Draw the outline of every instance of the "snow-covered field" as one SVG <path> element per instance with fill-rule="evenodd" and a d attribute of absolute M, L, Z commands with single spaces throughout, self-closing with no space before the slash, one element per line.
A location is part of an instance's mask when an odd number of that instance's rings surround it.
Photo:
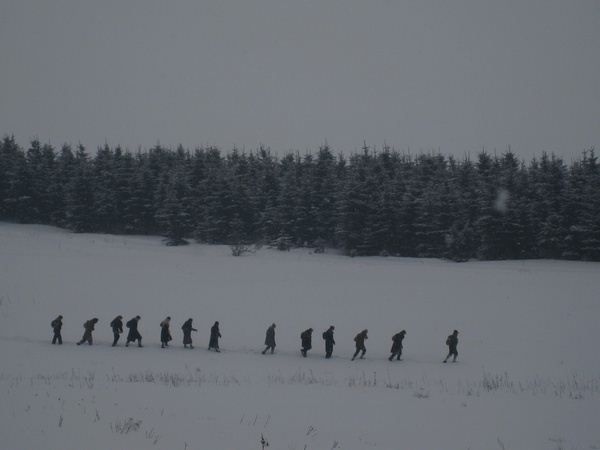
<path fill-rule="evenodd" d="M 384 258 L 349 258 L 332 254 L 316 255 L 307 250 L 284 252 L 266 249 L 235 258 L 225 246 L 164 247 L 159 238 L 74 234 L 48 227 L 0 224 L 0 449 L 130 449 L 260 449 L 261 433 L 274 449 L 600 449 L 600 265 L 596 263 L 540 261 L 454 263 L 436 260 Z M 112 334 L 108 324 L 119 313 L 127 320 L 138 313 L 145 347 L 111 348 Z M 459 363 L 443 364 L 446 336 L 455 328 L 460 331 Z M 403 362 L 388 362 L 392 334 L 407 329 Z M 367 359 L 351 362 L 354 334 L 368 327 Z M 194 350 L 182 349 L 180 326 L 190 316 L 198 329 Z M 159 322 L 168 314 L 173 318 L 174 346 L 161 350 Z M 94 347 L 73 345 L 83 334 L 83 321 L 98 316 Z M 324 360 L 323 330 L 335 324 L 337 345 L 332 360 Z M 261 355 L 266 327 L 277 323 L 276 355 Z M 206 351 L 210 326 L 220 320 L 222 354 Z M 59 314 L 64 315 L 63 346 L 51 345 L 50 321 Z M 300 331 L 314 327 L 313 350 L 305 360 L 299 355 Z"/>

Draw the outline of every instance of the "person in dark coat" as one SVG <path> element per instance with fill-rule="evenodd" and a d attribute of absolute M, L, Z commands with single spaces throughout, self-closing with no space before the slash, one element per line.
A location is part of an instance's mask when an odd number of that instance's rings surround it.
<path fill-rule="evenodd" d="M 334 334 L 335 327 L 332 325 L 324 332 L 322 336 L 325 341 L 326 357 L 327 358 L 331 358 L 333 350 L 333 346 L 335 345 Z"/>
<path fill-rule="evenodd" d="M 219 328 L 219 323 L 220 322 L 216 321 L 211 328 L 209 343 L 208 350 L 214 349 L 215 352 L 220 352 L 219 345 L 218 339 L 222 337 L 221 336 Z"/>
<path fill-rule="evenodd" d="M 189 319 L 185 321 L 181 328 L 183 332 L 183 340 L 184 348 L 187 348 L 188 344 L 190 349 L 193 349 L 191 334 L 193 330 L 197 332 L 197 329 L 193 328 L 192 324 L 193 320 L 194 319 L 190 318 Z"/>
<path fill-rule="evenodd" d="M 301 352 L 303 357 L 307 357 L 307 351 L 311 349 L 312 347 L 312 336 L 313 330 L 314 329 L 310 328 L 301 333 L 300 338 L 301 336 L 301 343 L 302 347 Z"/>
<path fill-rule="evenodd" d="M 354 361 L 357 355 L 362 351 L 362 353 L 360 357 L 360 359 L 364 359 L 364 356 L 366 352 L 365 341 L 368 337 L 367 335 L 368 331 L 367 328 L 356 335 L 354 339 L 356 347 L 356 350 L 352 358 L 352 361 Z"/>
<path fill-rule="evenodd" d="M 123 333 L 123 327 L 122 316 L 118 315 L 111 321 L 110 326 L 112 328 L 114 340 L 113 339 L 112 347 L 116 346 L 121 334 Z"/>
<path fill-rule="evenodd" d="M 126 325 L 129 330 L 126 342 L 126 348 L 130 344 L 128 343 L 138 341 L 138 347 L 142 347 L 142 337 L 138 330 L 138 322 L 142 318 L 138 315 L 126 322 Z"/>
<path fill-rule="evenodd" d="M 64 316 L 60 315 L 54 319 L 51 323 L 51 326 L 53 330 L 53 335 L 52 344 L 56 344 L 58 342 L 59 345 L 62 345 L 62 338 L 61 334 L 62 324 L 62 319 L 63 317 Z"/>
<path fill-rule="evenodd" d="M 446 344 L 449 348 L 449 352 L 447 356 L 444 360 L 443 362 L 446 363 L 449 357 L 453 355 L 453 361 L 451 362 L 456 362 L 458 355 L 457 349 L 458 341 L 458 336 L 459 332 L 455 329 L 452 334 L 448 336 L 447 341 L 446 339 Z"/>
<path fill-rule="evenodd" d="M 275 336 L 275 332 L 276 324 L 274 323 L 267 329 L 266 334 L 265 343 L 266 347 L 261 354 L 265 354 L 270 348 L 272 354 L 274 353 L 275 345 L 276 347 Z"/>
<path fill-rule="evenodd" d="M 99 321 L 96 317 L 85 322 L 83 326 L 85 330 L 82 339 L 76 344 L 79 345 L 87 341 L 90 346 L 93 342 L 92 333 L 94 330 L 95 324 Z"/>
<path fill-rule="evenodd" d="M 161 331 L 161 348 L 169 347 L 168 346 L 168 342 L 172 341 L 172 337 L 170 333 L 170 322 L 171 318 L 168 316 L 160 323 Z"/>
<path fill-rule="evenodd" d="M 391 355 L 388 359 L 391 361 L 396 357 L 398 361 L 402 361 L 401 357 L 403 348 L 403 340 L 407 331 L 403 330 L 402 331 L 394 335 L 392 338 L 393 343 L 391 349 Z"/>

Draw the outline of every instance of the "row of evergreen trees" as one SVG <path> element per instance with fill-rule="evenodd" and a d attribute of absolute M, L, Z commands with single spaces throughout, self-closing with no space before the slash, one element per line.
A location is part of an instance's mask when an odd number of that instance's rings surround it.
<path fill-rule="evenodd" d="M 279 159 L 263 148 L 247 153 L 234 150 L 226 154 L 213 147 L 189 151 L 180 147 L 173 151 L 158 145 L 146 152 L 133 153 L 105 145 L 91 158 L 83 146 L 64 145 L 59 151 L 34 139 L 25 151 L 9 136 L 4 136 L 0 148 L 0 219 L 28 223 L 52 224 L 79 232 L 157 234 L 166 236 L 169 244 L 183 244 L 188 237 L 202 242 L 238 245 L 265 243 L 284 249 L 296 246 L 336 247 L 351 255 L 391 255 L 447 258 L 460 261 L 474 259 L 558 258 L 600 260 L 600 169 L 593 149 L 568 166 L 561 159 L 546 154 L 526 164 L 509 151 L 498 157 L 482 151 L 476 158 L 459 160 L 438 154 L 405 155 L 388 149 L 378 152 L 365 147 L 362 152 L 350 156 L 334 155 L 326 145 L 313 154 L 289 154 Z"/>

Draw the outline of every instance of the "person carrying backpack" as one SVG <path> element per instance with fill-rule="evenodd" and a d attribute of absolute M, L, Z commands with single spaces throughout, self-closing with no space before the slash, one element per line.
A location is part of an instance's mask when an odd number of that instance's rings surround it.
<path fill-rule="evenodd" d="M 356 350 L 351 360 L 354 361 L 357 355 L 362 351 L 362 353 L 360 357 L 360 359 L 364 359 L 364 356 L 366 352 L 365 341 L 368 337 L 367 335 L 368 331 L 367 328 L 356 335 L 354 339 L 356 347 Z"/>
<path fill-rule="evenodd" d="M 403 348 L 403 340 L 407 331 L 403 330 L 402 331 L 394 335 L 392 338 L 393 343 L 391 349 L 391 356 L 388 358 L 391 362 L 396 356 L 398 361 L 402 361 L 401 357 Z"/>
<path fill-rule="evenodd" d="M 333 350 L 333 346 L 335 345 L 334 334 L 335 327 L 332 325 L 324 332 L 323 332 L 322 336 L 325 341 L 326 358 L 328 359 L 331 358 Z"/>
<path fill-rule="evenodd" d="M 302 347 L 301 352 L 302 356 L 305 357 L 307 356 L 307 351 L 311 349 L 312 347 L 312 336 L 313 330 L 314 329 L 310 328 L 301 333 L 300 338 L 301 336 L 301 343 Z"/>
<path fill-rule="evenodd" d="M 446 344 L 449 348 L 449 352 L 445 359 L 444 359 L 443 363 L 446 363 L 449 357 L 453 355 L 453 361 L 451 362 L 456 362 L 458 355 L 457 349 L 458 341 L 458 336 L 459 332 L 455 329 L 452 334 L 447 337 Z"/>
<path fill-rule="evenodd" d="M 89 346 L 93 344 L 92 333 L 94 329 L 95 325 L 98 321 L 96 317 L 85 322 L 83 326 L 85 330 L 82 338 L 78 343 L 77 341 L 77 345 L 80 345 L 85 342 L 88 342 Z"/>
<path fill-rule="evenodd" d="M 62 324 L 62 319 L 63 317 L 64 316 L 60 315 L 53 320 L 52 319 L 51 326 L 53 330 L 53 336 L 52 343 L 53 345 L 57 343 L 58 341 L 58 345 L 62 345 L 62 338 L 61 334 Z"/>
<path fill-rule="evenodd" d="M 138 330 L 138 322 L 142 318 L 138 315 L 126 322 L 126 325 L 129 330 L 126 342 L 126 348 L 130 344 L 128 343 L 138 341 L 138 347 L 142 347 L 142 337 Z"/>

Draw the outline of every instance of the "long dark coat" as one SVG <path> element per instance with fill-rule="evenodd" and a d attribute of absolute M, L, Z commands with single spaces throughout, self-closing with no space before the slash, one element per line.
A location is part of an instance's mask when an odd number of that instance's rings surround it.
<path fill-rule="evenodd" d="M 331 329 L 329 329 L 323 333 L 323 338 L 325 341 L 326 352 L 328 353 L 332 353 L 333 349 L 334 344 L 335 346 L 334 334 L 334 330 L 330 328 Z"/>
<path fill-rule="evenodd" d="M 300 338 L 301 336 L 302 348 L 306 350 L 310 350 L 312 347 L 312 331 L 309 329 L 301 333 Z"/>
<path fill-rule="evenodd" d="M 170 332 L 170 325 L 169 321 L 165 320 L 160 323 L 161 329 L 161 342 L 163 343 L 167 343 L 172 340 L 172 338 Z"/>
<path fill-rule="evenodd" d="M 192 319 L 187 319 L 184 323 L 181 328 L 183 332 L 184 335 L 183 342 L 184 345 L 190 345 L 192 344 L 191 333 L 193 331 L 197 331 L 197 329 L 193 328 L 192 323 Z"/>
<path fill-rule="evenodd" d="M 138 319 L 134 318 L 133 318 L 127 322 L 126 325 L 129 329 L 127 340 L 128 341 L 133 342 L 137 340 L 141 340 L 143 338 L 142 337 L 138 330 Z"/>
<path fill-rule="evenodd" d="M 267 330 L 266 332 L 265 345 L 271 347 L 275 347 L 276 343 L 275 342 L 275 328 L 272 324 Z"/>
<path fill-rule="evenodd" d="M 209 348 L 219 348 L 218 339 L 222 337 L 221 336 L 218 323 L 216 323 L 211 327 L 211 331 L 209 343 Z"/>
<path fill-rule="evenodd" d="M 402 333 L 396 333 L 392 338 L 393 343 L 391 349 L 391 353 L 396 353 L 400 352 L 403 348 L 403 340 L 405 335 Z"/>

